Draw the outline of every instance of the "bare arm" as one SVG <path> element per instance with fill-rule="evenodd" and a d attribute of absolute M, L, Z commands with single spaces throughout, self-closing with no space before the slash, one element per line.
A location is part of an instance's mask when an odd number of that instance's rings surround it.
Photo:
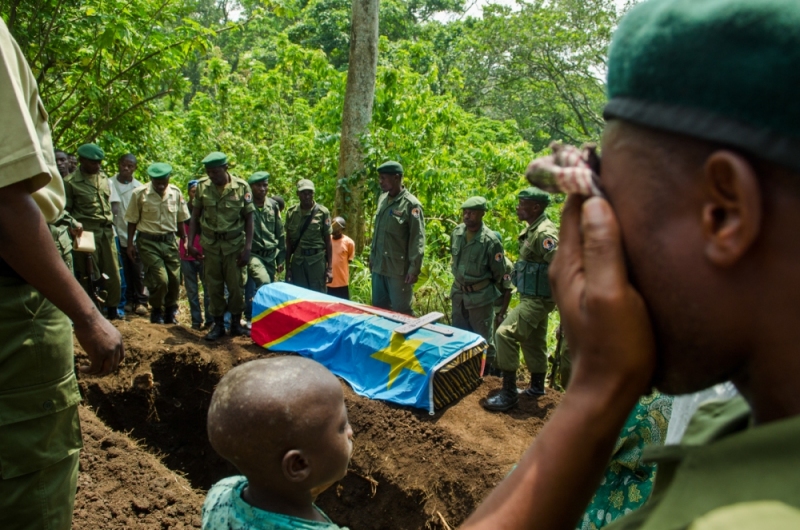
<path fill-rule="evenodd" d="M 91 365 L 80 369 L 86 373 L 104 375 L 116 369 L 119 363 L 124 357 L 124 348 L 120 333 L 97 311 L 96 307 L 66 266 L 57 251 L 44 219 L 29 192 L 27 181 L 0 188 L 0 251 L 1 257 L 28 282 L 73 321 L 78 340 L 90 358 Z"/>
<path fill-rule="evenodd" d="M 134 243 L 134 238 L 136 230 L 137 223 L 130 223 L 130 221 L 127 225 L 127 234 L 128 240 L 127 253 L 130 260 L 136 262 L 137 250 Z"/>

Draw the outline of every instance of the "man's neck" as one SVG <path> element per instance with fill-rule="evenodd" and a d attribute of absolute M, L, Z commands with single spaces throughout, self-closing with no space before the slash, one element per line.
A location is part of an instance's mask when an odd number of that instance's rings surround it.
<path fill-rule="evenodd" d="M 118 182 L 125 184 L 131 183 L 133 179 L 132 175 L 126 178 L 123 178 L 122 174 L 117 174 L 117 178 Z"/>
<path fill-rule="evenodd" d="M 254 205 L 258 208 L 263 208 L 265 204 L 265 199 L 261 199 L 261 201 L 258 201 L 260 200 L 254 198 Z"/>
<path fill-rule="evenodd" d="M 404 189 L 402 186 L 396 190 L 392 190 L 388 192 L 387 192 L 389 197 L 393 199 L 397 197 Z"/>
<path fill-rule="evenodd" d="M 335 234 L 332 236 L 334 240 L 338 240 L 342 238 L 343 234 L 339 234 L 337 235 Z"/>

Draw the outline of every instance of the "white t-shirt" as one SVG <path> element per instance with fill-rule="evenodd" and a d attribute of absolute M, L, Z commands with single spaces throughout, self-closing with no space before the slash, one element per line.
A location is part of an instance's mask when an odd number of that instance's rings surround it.
<path fill-rule="evenodd" d="M 114 224 L 121 247 L 128 247 L 127 224 L 124 219 L 133 191 L 137 188 L 144 185 L 134 178 L 128 183 L 121 183 L 118 179 L 116 175 L 109 180 L 111 187 L 111 194 L 110 203 L 120 203 L 119 212 L 114 215 Z"/>

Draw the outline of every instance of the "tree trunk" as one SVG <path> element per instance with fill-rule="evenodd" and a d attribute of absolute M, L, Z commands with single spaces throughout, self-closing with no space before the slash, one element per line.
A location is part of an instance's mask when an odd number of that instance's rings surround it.
<path fill-rule="evenodd" d="M 335 214 L 344 217 L 347 222 L 347 232 L 356 244 L 356 251 L 360 253 L 365 244 L 365 213 L 363 209 L 363 195 L 366 189 L 365 182 L 364 160 L 361 137 L 367 130 L 372 114 L 377 69 L 378 41 L 379 0 L 353 0 L 348 73 L 343 112 L 335 206 Z"/>

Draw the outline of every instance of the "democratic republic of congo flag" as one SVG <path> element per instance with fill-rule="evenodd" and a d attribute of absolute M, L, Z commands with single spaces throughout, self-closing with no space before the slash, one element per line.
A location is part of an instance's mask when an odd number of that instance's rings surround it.
<path fill-rule="evenodd" d="M 266 285 L 260 288 L 253 301 L 252 338 L 256 343 L 272 351 L 294 352 L 317 361 L 348 382 L 356 393 L 367 397 L 434 411 L 434 380 L 436 372 L 450 373 L 449 378 L 437 377 L 436 401 L 440 406 L 473 389 L 478 384 L 479 358 L 485 350 L 485 343 L 480 335 L 446 326 L 440 326 L 454 332 L 449 336 L 421 328 L 404 337 L 392 331 L 403 324 L 363 311 L 366 306 L 281 282 Z M 440 400 L 440 394 L 452 391 L 460 393 L 451 399 Z M 456 368 L 467 361 L 478 367 L 468 371 Z"/>

